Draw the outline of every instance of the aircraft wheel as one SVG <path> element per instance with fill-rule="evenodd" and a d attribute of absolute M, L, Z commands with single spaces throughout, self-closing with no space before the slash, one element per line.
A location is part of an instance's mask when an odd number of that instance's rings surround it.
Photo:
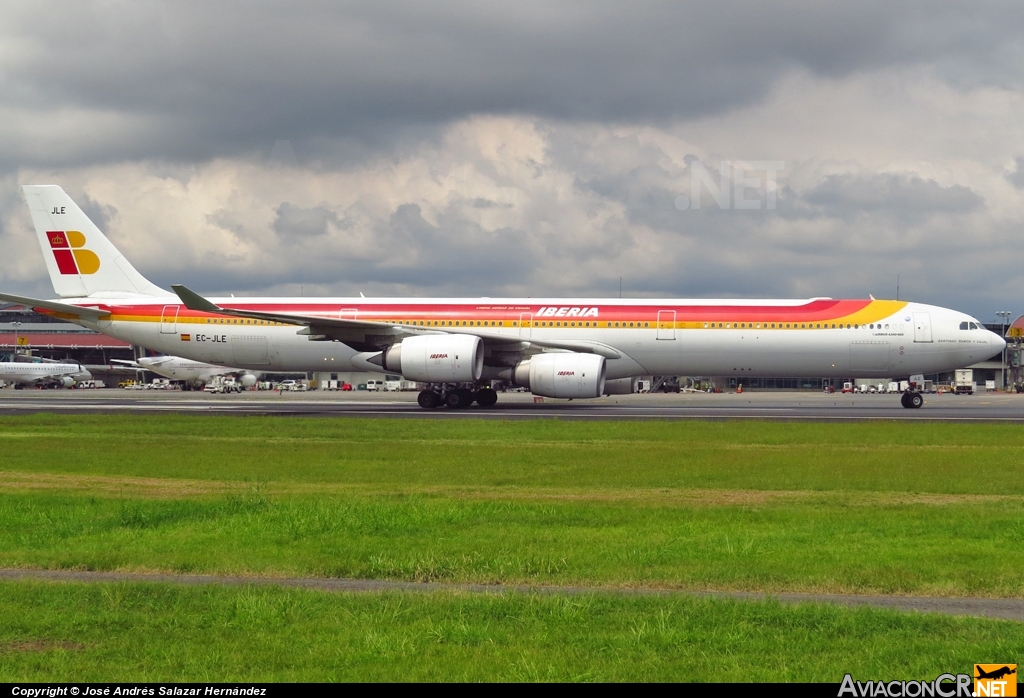
<path fill-rule="evenodd" d="M 920 408 L 924 403 L 923 396 L 919 393 L 912 393 L 908 399 L 909 407 L 914 408 Z"/>
<path fill-rule="evenodd" d="M 483 408 L 491 407 L 496 404 L 498 397 L 496 391 L 488 387 L 477 390 L 474 396 L 475 401 Z"/>
<path fill-rule="evenodd" d="M 426 409 L 432 409 L 438 407 L 441 401 L 439 394 L 431 390 L 424 390 L 419 393 L 417 401 L 420 407 Z"/>
<path fill-rule="evenodd" d="M 473 394 L 469 390 L 463 389 L 458 389 L 449 393 L 445 398 L 445 403 L 449 408 L 456 409 L 463 409 L 468 407 L 472 404 L 473 398 Z"/>
<path fill-rule="evenodd" d="M 905 392 L 901 396 L 901 405 L 905 408 L 911 408 L 909 401 L 910 394 Z"/>

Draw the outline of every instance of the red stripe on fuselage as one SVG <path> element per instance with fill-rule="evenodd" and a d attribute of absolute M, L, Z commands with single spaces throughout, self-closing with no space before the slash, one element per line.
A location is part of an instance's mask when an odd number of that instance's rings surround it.
<path fill-rule="evenodd" d="M 676 321 L 785 322 L 806 322 L 830 320 L 851 315 L 867 307 L 871 300 L 817 300 L 798 306 L 762 305 L 671 305 L 588 305 L 584 303 L 551 305 L 420 304 L 377 304 L 360 306 L 350 303 L 230 303 L 231 309 L 332 318 L 389 321 L 412 319 L 512 321 L 531 314 L 536 319 L 583 319 L 585 309 L 598 308 L 598 315 L 589 314 L 587 318 L 609 321 L 638 319 L 656 321 L 658 311 L 671 310 L 676 312 Z M 164 305 L 118 305 L 109 308 L 115 316 L 160 317 Z M 573 315 L 537 315 L 545 307 L 581 309 Z M 177 319 L 224 316 L 188 310 L 182 307 Z"/>

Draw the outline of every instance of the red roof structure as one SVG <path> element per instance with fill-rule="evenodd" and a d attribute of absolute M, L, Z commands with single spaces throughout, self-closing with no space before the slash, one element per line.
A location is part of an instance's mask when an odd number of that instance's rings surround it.
<path fill-rule="evenodd" d="M 1024 336 L 1024 314 L 1015 319 L 1012 324 L 1008 327 L 1006 336 L 1011 337 L 1020 337 Z"/>
<path fill-rule="evenodd" d="M 17 343 L 15 339 L 15 332 L 0 333 L 0 350 L 9 350 L 14 348 L 53 349 L 61 348 L 72 349 L 123 349 L 132 346 L 127 342 L 115 339 L 102 334 L 77 332 L 71 333 L 17 333 Z"/>

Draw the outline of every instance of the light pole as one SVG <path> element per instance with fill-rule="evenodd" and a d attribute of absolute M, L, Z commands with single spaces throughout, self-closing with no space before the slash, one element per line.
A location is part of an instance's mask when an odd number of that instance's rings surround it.
<path fill-rule="evenodd" d="M 1001 333 L 1001 337 L 1005 340 L 1007 320 L 1012 313 L 1009 311 L 997 311 L 996 315 L 1000 317 L 1002 330 Z M 1005 342 L 1004 347 L 1001 353 L 1001 376 L 1002 388 L 1006 389 L 1006 355 Z"/>
<path fill-rule="evenodd" d="M 12 357 L 12 361 L 17 361 L 18 353 L 18 337 L 19 329 L 22 323 L 19 321 L 14 321 L 12 324 L 14 328 L 14 345 Z"/>

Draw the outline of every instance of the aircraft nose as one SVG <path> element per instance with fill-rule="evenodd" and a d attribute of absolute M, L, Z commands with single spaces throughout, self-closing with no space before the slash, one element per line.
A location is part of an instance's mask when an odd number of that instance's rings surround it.
<path fill-rule="evenodd" d="M 1006 344 L 1005 339 L 1001 337 L 997 334 L 993 332 L 989 332 L 990 336 L 989 338 L 989 342 L 992 347 L 993 351 L 997 351 L 1001 352 L 1005 348 Z"/>

